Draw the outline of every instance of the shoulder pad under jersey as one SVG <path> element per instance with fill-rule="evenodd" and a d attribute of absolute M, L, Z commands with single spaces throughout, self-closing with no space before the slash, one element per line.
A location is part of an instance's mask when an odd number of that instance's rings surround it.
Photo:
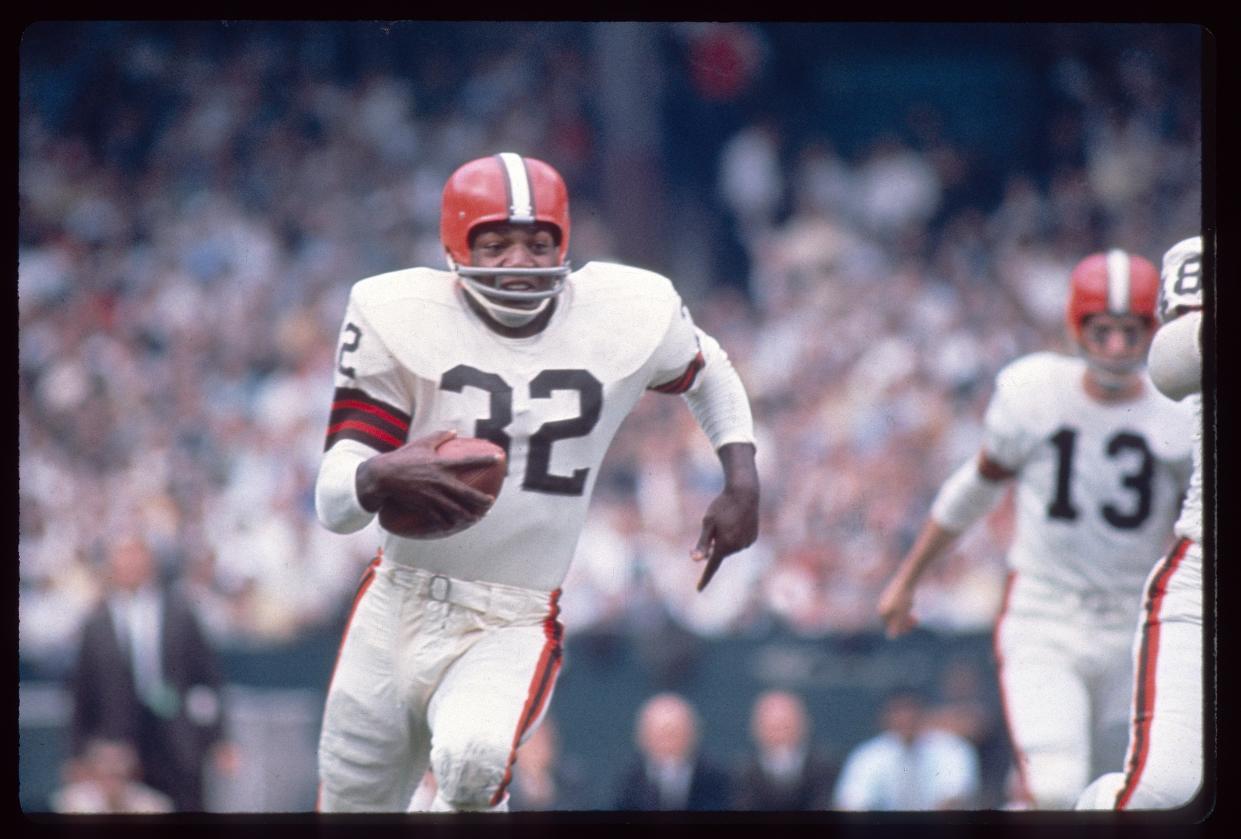
<path fill-rule="evenodd" d="M 357 282 L 351 289 L 350 306 L 378 336 L 388 350 L 405 367 L 417 375 L 438 375 L 442 362 L 437 356 L 452 350 L 462 340 L 464 311 L 456 297 L 454 275 L 449 272 L 427 268 L 411 268 L 373 276 Z"/>
<path fill-rule="evenodd" d="M 1023 404 L 1037 405 L 1049 398 L 1058 385 L 1067 381 L 1076 382 L 1085 369 L 1085 362 L 1079 358 L 1049 351 L 1040 351 L 1021 357 L 1008 364 L 997 374 L 996 389 L 1007 397 Z"/>
<path fill-rule="evenodd" d="M 609 375 L 620 377 L 633 372 L 650 358 L 666 334 L 673 319 L 681 311 L 681 300 L 672 284 L 666 277 L 651 271 L 612 263 L 592 262 L 570 275 L 572 329 L 582 334 L 579 346 L 586 364 L 608 371 Z"/>

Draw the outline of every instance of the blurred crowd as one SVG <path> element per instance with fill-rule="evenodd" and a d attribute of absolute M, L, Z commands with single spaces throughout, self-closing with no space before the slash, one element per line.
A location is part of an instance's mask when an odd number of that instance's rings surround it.
<path fill-rule="evenodd" d="M 19 313 L 20 649 L 23 658 L 63 667 L 101 585 L 100 569 L 111 533 L 143 532 L 165 576 L 191 596 L 211 637 L 222 647 L 272 644 L 336 624 L 379 541 L 374 526 L 344 538 L 317 525 L 311 496 L 331 399 L 333 356 L 349 284 L 367 275 L 414 265 L 443 266 L 438 230 L 439 189 L 461 161 L 505 149 L 547 159 L 566 176 L 574 202 L 573 263 L 613 258 L 623 249 L 601 211 L 601 132 L 589 40 L 534 26 L 473 52 L 431 36 L 416 53 L 365 57 L 319 30 L 268 37 L 191 36 L 189 28 L 94 24 L 62 53 L 47 46 L 55 34 L 30 30 L 24 43 L 19 124 Z M 1155 260 L 1169 244 L 1199 230 L 1201 182 L 1196 63 L 1186 71 L 1157 41 L 1102 56 L 1070 43 L 1043 61 L 1049 73 L 1042 166 L 1006 172 L 989 198 L 970 187 L 982 175 L 976 151 L 959 143 L 933 109 L 921 109 L 859 149 L 841 149 L 829 125 L 806 120 L 801 102 L 772 97 L 720 131 L 696 188 L 713 208 L 685 243 L 714 243 L 712 252 L 667 261 L 696 264 L 699 276 L 675 276 L 698 323 L 724 345 L 753 398 L 763 490 L 762 537 L 695 595 L 697 521 L 719 487 L 716 458 L 679 399 L 650 394 L 624 425 L 608 458 L 562 601 L 567 632 L 640 632 L 655 614 L 703 637 L 784 629 L 806 637 L 877 630 L 874 603 L 944 477 L 975 450 L 994 373 L 1023 352 L 1064 347 L 1062 307 L 1069 268 L 1087 252 L 1118 245 Z M 951 633 L 988 627 L 998 606 L 1010 512 L 1004 507 L 925 580 L 918 604 L 924 625 Z M 710 61 L 760 77 L 778 59 L 761 26 L 668 26 L 664 68 L 701 109 L 730 94 L 727 73 L 689 73 Z M 731 253 L 736 277 L 715 283 L 713 252 Z"/>

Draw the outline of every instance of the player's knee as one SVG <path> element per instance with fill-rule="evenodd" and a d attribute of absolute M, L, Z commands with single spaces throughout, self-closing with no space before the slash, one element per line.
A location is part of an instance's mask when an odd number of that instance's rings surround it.
<path fill-rule="evenodd" d="M 1115 808 L 1117 796 L 1124 782 L 1124 774 L 1117 772 L 1104 774 L 1086 787 L 1079 796 L 1074 809 L 1079 810 L 1110 810 Z"/>
<path fill-rule="evenodd" d="M 493 799 L 502 782 L 509 756 L 510 747 L 473 735 L 441 739 L 432 748 L 431 761 L 439 787 L 439 796 L 455 810 L 482 810 L 491 808 Z"/>

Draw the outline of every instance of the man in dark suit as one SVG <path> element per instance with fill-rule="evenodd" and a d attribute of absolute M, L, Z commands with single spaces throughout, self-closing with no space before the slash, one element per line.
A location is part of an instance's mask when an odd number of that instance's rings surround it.
<path fill-rule="evenodd" d="M 753 706 L 751 721 L 752 749 L 741 765 L 735 782 L 734 809 L 764 811 L 799 811 L 832 809 L 831 797 L 839 767 L 815 748 L 812 742 L 810 719 L 802 699 L 794 693 L 780 690 L 770 690 L 760 695 Z"/>
<path fill-rule="evenodd" d="M 639 754 L 623 777 L 614 805 L 614 809 L 639 811 L 662 810 L 725 810 L 730 804 L 729 776 L 700 752 L 697 713 L 687 700 L 675 693 L 662 693 L 648 700 L 639 710 L 636 737 Z"/>
<path fill-rule="evenodd" d="M 71 735 L 72 759 L 80 759 L 94 737 L 131 742 L 137 751 L 142 782 L 170 796 L 178 812 L 204 811 L 203 785 L 206 756 L 214 751 L 222 765 L 232 760 L 232 749 L 222 743 L 224 716 L 221 670 L 191 605 L 179 592 L 159 586 L 153 555 L 143 540 L 127 535 L 108 546 L 106 593 L 84 623 L 71 689 L 74 701 Z"/>

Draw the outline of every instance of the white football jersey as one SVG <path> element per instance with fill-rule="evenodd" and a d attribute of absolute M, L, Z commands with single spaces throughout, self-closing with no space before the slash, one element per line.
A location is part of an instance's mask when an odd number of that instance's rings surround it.
<path fill-rule="evenodd" d="M 1172 527 L 1191 471 L 1190 407 L 1167 399 L 1148 380 L 1139 399 L 1115 404 L 1099 402 L 1085 393 L 1085 360 L 1043 351 L 1020 359 L 1001 370 L 985 419 L 984 448 L 990 458 L 1016 473 L 1016 526 L 1008 562 L 1014 570 L 1069 591 L 1112 592 L 1137 597 L 1150 569 L 1171 543 Z"/>
<path fill-rule="evenodd" d="M 1190 310 L 1203 308 L 1203 240 L 1201 235 L 1185 239 L 1170 248 L 1163 258 L 1159 299 L 1159 312 L 1161 320 L 1167 322 Z M 1193 408 L 1193 472 L 1189 488 L 1175 532 L 1201 545 L 1203 512 L 1202 498 L 1203 416 L 1202 396 L 1200 392 L 1181 400 Z"/>
<path fill-rule="evenodd" d="M 1193 446 L 1193 467 L 1189 487 L 1175 529 L 1177 535 L 1193 540 L 1197 544 L 1202 545 L 1203 515 L 1202 488 L 1203 452 L 1203 420 L 1202 393 L 1194 393 L 1183 399 L 1180 404 L 1191 406 L 1194 418 L 1192 430 Z"/>
<path fill-rule="evenodd" d="M 568 571 L 602 460 L 617 429 L 646 389 L 681 394 L 692 385 L 703 361 L 698 332 L 670 281 L 658 274 L 626 266 L 593 262 L 570 275 L 547 327 L 535 336 L 515 339 L 495 334 L 468 308 L 452 273 L 423 268 L 396 271 L 362 280 L 353 286 L 338 345 L 335 400 L 325 448 L 368 446 L 367 455 L 393 450 L 411 439 L 442 430 L 493 440 L 508 451 L 508 475 L 493 507 L 478 524 L 447 538 L 414 540 L 384 534 L 384 559 L 455 577 L 547 590 L 558 587 Z"/>

